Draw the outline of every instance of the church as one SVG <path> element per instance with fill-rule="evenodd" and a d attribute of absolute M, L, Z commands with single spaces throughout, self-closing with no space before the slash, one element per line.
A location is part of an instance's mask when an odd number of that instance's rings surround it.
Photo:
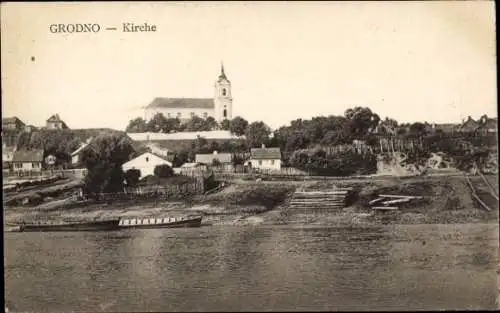
<path fill-rule="evenodd" d="M 178 118 L 184 122 L 195 116 L 203 118 L 212 117 L 217 121 L 220 122 L 226 119 L 232 120 L 232 104 L 231 83 L 228 79 L 225 73 L 223 64 L 221 64 L 221 72 L 214 85 L 214 98 L 155 98 L 150 104 L 145 107 L 145 118 L 148 122 L 156 113 L 161 113 L 167 118 Z"/>

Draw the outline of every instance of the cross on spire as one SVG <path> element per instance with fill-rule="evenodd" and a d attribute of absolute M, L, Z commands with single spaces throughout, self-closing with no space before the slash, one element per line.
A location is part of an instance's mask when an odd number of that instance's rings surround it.
<path fill-rule="evenodd" d="M 225 79 L 227 80 L 226 74 L 225 74 L 224 70 L 224 66 L 222 60 L 221 63 L 221 74 L 219 76 L 219 80 Z"/>

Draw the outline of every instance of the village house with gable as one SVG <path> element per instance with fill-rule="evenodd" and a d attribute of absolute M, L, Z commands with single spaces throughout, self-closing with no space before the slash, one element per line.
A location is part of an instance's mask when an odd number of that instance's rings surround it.
<path fill-rule="evenodd" d="M 228 171 L 232 170 L 233 166 L 232 162 L 233 160 L 233 155 L 230 153 L 219 153 L 216 151 L 210 154 L 195 154 L 195 163 L 205 165 L 209 168 L 220 170 Z"/>
<path fill-rule="evenodd" d="M 145 107 L 145 119 L 150 120 L 156 113 L 161 113 L 167 118 L 179 118 L 183 123 L 195 116 L 203 118 L 212 117 L 217 121 L 220 122 L 226 119 L 232 119 L 232 100 L 231 83 L 225 73 L 223 64 L 221 66 L 221 72 L 217 80 L 214 85 L 214 98 L 163 98 L 159 97 L 154 99 L 150 104 Z"/>
<path fill-rule="evenodd" d="M 24 122 L 23 122 L 18 118 L 14 116 L 15 117 L 12 117 L 2 118 L 2 128 L 3 130 L 20 131 L 24 130 L 25 125 L 26 126 Z"/>
<path fill-rule="evenodd" d="M 61 129 L 69 129 L 69 128 L 64 121 L 60 118 L 59 114 L 53 114 L 46 122 L 46 126 L 45 128 L 50 130 Z"/>
<path fill-rule="evenodd" d="M 147 176 L 154 175 L 154 168 L 158 165 L 166 164 L 172 168 L 172 163 L 164 157 L 155 154 L 151 152 L 146 152 L 130 160 L 122 165 L 122 170 L 125 172 L 131 169 L 137 169 L 141 171 L 140 179 L 141 179 Z"/>
<path fill-rule="evenodd" d="M 12 159 L 12 167 L 15 172 L 28 172 L 33 171 L 38 172 L 42 170 L 44 158 L 44 151 L 40 149 L 22 149 L 14 152 Z"/>
<path fill-rule="evenodd" d="M 266 148 L 264 143 L 261 148 L 251 148 L 250 153 L 250 159 L 246 162 L 247 166 L 253 169 L 260 169 L 277 170 L 281 170 L 281 153 L 280 148 Z"/>

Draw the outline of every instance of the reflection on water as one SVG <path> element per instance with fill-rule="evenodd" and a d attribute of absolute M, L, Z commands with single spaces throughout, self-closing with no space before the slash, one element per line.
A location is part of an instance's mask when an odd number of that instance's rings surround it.
<path fill-rule="evenodd" d="M 49 233 L 5 233 L 6 261 L 5 276 L 6 304 L 16 311 L 92 311 L 202 311 L 281 310 L 349 310 L 490 309 L 495 308 L 496 290 L 496 256 L 498 244 L 498 227 L 494 225 L 413 225 L 364 228 L 325 228 L 277 226 L 241 227 L 204 227 L 195 229 L 131 230 L 113 232 Z"/>

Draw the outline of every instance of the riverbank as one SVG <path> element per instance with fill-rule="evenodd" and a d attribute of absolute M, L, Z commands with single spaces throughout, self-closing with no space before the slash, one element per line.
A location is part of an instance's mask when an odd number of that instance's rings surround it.
<path fill-rule="evenodd" d="M 203 214 L 205 224 L 222 225 L 289 224 L 320 225 L 347 225 L 398 224 L 441 224 L 464 223 L 498 223 L 498 200 L 482 198 L 492 208 L 489 212 L 483 209 L 472 197 L 464 177 L 451 176 L 429 177 L 423 176 L 405 178 L 389 177 L 381 177 L 366 179 L 315 181 L 238 181 L 229 184 L 216 193 L 195 197 L 181 201 L 141 200 L 116 201 L 112 203 L 90 203 L 78 206 L 72 206 L 61 200 L 61 206 L 54 202 L 33 207 L 5 206 L 5 223 L 14 224 L 20 221 L 55 220 L 93 220 L 125 216 L 135 216 L 139 217 L 157 215 L 177 216 L 187 214 Z M 287 205 L 295 190 L 330 190 L 336 187 L 353 189 L 344 209 L 327 210 L 292 210 Z M 376 213 L 369 206 L 369 202 L 380 194 L 395 194 L 417 196 L 423 196 L 423 200 L 400 206 L 398 211 L 387 213 Z M 489 180 L 498 191 L 498 179 L 492 175 Z M 479 176 L 472 179 L 478 183 Z"/>

